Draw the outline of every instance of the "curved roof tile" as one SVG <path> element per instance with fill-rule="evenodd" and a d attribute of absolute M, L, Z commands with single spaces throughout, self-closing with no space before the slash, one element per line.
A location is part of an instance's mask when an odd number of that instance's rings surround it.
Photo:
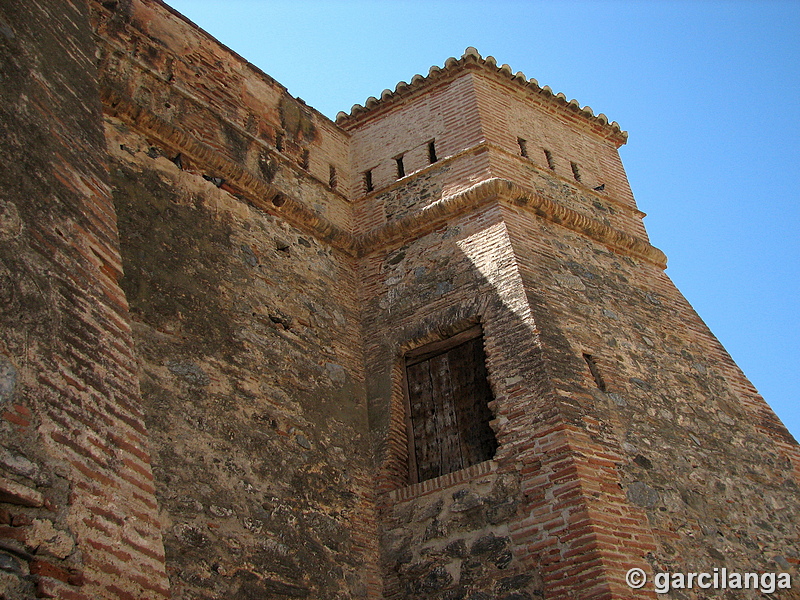
<path fill-rule="evenodd" d="M 336 117 L 336 124 L 343 125 L 357 121 L 360 117 L 370 113 L 378 107 L 390 104 L 411 93 L 428 85 L 468 64 L 477 64 L 491 72 L 500 74 L 530 93 L 535 94 L 549 102 L 554 103 L 581 116 L 591 123 L 596 124 L 605 129 L 623 144 L 627 139 L 628 133 L 622 130 L 616 121 L 609 122 L 608 118 L 602 113 L 595 115 L 590 106 L 583 106 L 575 99 L 568 100 L 562 92 L 556 93 L 547 85 L 540 87 L 537 80 L 533 78 L 528 79 L 523 72 L 514 73 L 509 65 L 505 64 L 498 67 L 496 59 L 492 56 L 482 57 L 475 47 L 468 47 L 460 58 L 451 57 L 446 60 L 443 67 L 431 66 L 427 76 L 415 74 L 409 84 L 401 80 L 395 87 L 394 91 L 387 89 L 382 92 L 379 99 L 372 96 L 367 99 L 364 106 L 355 103 L 349 114 L 340 110 Z"/>

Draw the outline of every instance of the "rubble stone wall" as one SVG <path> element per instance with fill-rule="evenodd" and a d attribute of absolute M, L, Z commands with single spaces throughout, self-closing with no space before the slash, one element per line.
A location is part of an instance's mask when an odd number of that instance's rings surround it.
<path fill-rule="evenodd" d="M 767 414 L 768 407 L 665 274 L 653 266 L 611 252 L 585 238 L 507 206 L 504 216 L 534 317 L 541 327 L 541 338 L 562 418 L 575 429 L 572 435 L 575 454 L 585 460 L 606 456 L 614 458 L 598 494 L 586 494 L 597 512 L 606 514 L 607 535 L 625 530 L 614 504 L 628 504 L 636 516 L 639 535 L 651 536 L 657 547 L 641 553 L 656 571 L 708 571 L 725 567 L 732 571 L 786 571 L 799 565 L 800 538 L 796 518 L 800 511 L 796 489 L 800 456 L 786 429 Z M 601 390 L 583 355 L 590 354 L 603 381 Z M 627 548 L 637 548 L 635 533 L 625 532 Z"/>
<path fill-rule="evenodd" d="M 167 566 L 173 598 L 251 598 L 268 592 L 278 598 L 369 598 L 371 552 L 375 538 L 362 361 L 352 259 L 272 216 L 248 205 L 195 174 L 182 171 L 163 155 L 152 156 L 146 139 L 112 119 L 107 125 L 115 203 L 118 213 L 124 274 L 121 284 L 130 302 L 145 416 L 150 431 L 154 473 L 163 524 Z"/>
<path fill-rule="evenodd" d="M 338 187 L 347 185 L 347 133 L 287 94 L 284 88 L 157 2 L 93 6 L 100 47 L 101 90 L 107 113 L 106 131 L 125 276 L 120 280 L 130 302 L 146 420 L 151 430 L 154 472 L 164 531 L 167 565 L 173 598 L 250 598 L 264 593 L 293 598 L 367 598 L 377 594 L 376 545 L 359 320 L 354 258 L 324 240 L 331 230 L 340 242 L 349 235 L 351 209 Z M 333 187 L 327 177 L 329 163 L 343 176 Z M 309 150 L 309 165 L 301 164 L 304 150 Z"/>

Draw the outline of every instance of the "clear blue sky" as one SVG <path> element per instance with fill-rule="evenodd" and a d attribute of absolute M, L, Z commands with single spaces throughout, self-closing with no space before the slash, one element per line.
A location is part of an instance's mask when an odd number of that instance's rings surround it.
<path fill-rule="evenodd" d="M 287 87 L 290 92 L 331 118 L 381 91 L 462 53 L 469 45 L 511 67 L 619 122 L 631 136 L 620 152 L 653 244 L 665 251 L 670 261 L 667 273 L 796 437 L 800 439 L 800 301 L 800 115 L 800 2 L 775 0 L 711 2 L 658 0 L 621 2 L 449 1 L 381 1 L 273 2 L 262 0 L 168 0 L 169 4 Z"/>

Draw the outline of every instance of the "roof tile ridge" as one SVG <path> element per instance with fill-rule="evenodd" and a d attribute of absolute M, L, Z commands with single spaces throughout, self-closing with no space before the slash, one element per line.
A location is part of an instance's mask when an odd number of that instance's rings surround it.
<path fill-rule="evenodd" d="M 436 65 L 431 66 L 427 76 L 419 74 L 414 75 L 409 83 L 401 81 L 396 85 L 394 90 L 384 89 L 379 98 L 371 96 L 363 104 L 354 104 L 349 113 L 340 110 L 335 119 L 336 124 L 342 126 L 353 121 L 379 107 L 395 101 L 469 64 L 479 65 L 491 72 L 498 73 L 523 88 L 582 116 L 586 119 L 608 129 L 623 142 L 627 140 L 628 134 L 616 121 L 610 121 L 603 112 L 596 115 L 590 105 L 583 106 L 575 99 L 568 100 L 566 95 L 560 92 L 555 94 L 550 86 L 540 86 L 535 78 L 527 78 L 523 72 L 519 71 L 515 73 L 508 64 L 497 65 L 496 59 L 490 55 L 483 58 L 475 47 L 469 46 L 460 58 L 449 57 L 442 68 Z"/>

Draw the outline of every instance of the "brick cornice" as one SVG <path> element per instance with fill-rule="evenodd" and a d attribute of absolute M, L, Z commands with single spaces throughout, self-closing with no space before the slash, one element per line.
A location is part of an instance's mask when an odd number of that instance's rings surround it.
<path fill-rule="evenodd" d="M 454 217 L 492 202 L 503 202 L 532 211 L 538 216 L 592 238 L 618 253 L 641 259 L 662 269 L 666 268 L 666 255 L 642 239 L 613 228 L 562 205 L 532 190 L 502 178 L 492 178 L 440 199 L 412 214 L 362 233 L 353 233 L 345 230 L 309 209 L 289 190 L 268 182 L 177 127 L 109 88 L 102 88 L 101 97 L 107 114 L 120 119 L 172 150 L 184 154 L 192 161 L 224 177 L 227 187 L 257 208 L 273 214 L 279 214 L 292 224 L 350 255 L 363 256 L 385 246 L 426 234 Z"/>
<path fill-rule="evenodd" d="M 531 211 L 543 218 L 577 232 L 586 235 L 619 253 L 641 259 L 662 269 L 666 268 L 667 255 L 640 238 L 611 227 L 545 197 L 537 192 L 502 178 L 492 178 L 478 183 L 465 190 L 445 197 L 404 218 L 378 227 L 357 237 L 356 248 L 360 256 L 401 240 L 423 235 L 439 227 L 453 217 L 492 202 L 505 202 Z"/>
<path fill-rule="evenodd" d="M 268 182 L 194 137 L 190 134 L 140 106 L 136 103 L 121 96 L 111 88 L 101 87 L 101 97 L 106 115 L 118 118 L 173 151 L 184 155 L 194 164 L 202 165 L 204 169 L 224 177 L 226 187 L 244 198 L 259 209 L 275 214 L 280 214 L 295 225 L 338 248 L 352 253 L 355 242 L 352 234 L 308 209 L 288 191 Z"/>

